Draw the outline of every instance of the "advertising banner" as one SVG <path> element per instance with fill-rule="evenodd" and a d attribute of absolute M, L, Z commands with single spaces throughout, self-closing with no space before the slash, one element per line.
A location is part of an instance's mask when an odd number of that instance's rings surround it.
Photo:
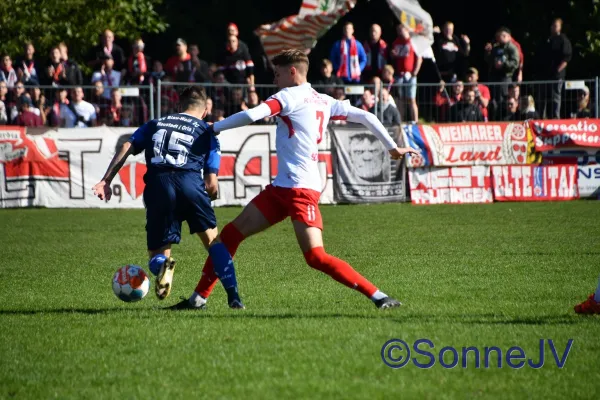
<path fill-rule="evenodd" d="M 579 198 L 578 183 L 578 167 L 573 165 L 514 166 L 492 166 L 492 172 L 494 197 L 495 201 L 546 201 L 571 200 Z"/>
<path fill-rule="evenodd" d="M 409 170 L 409 176 L 411 199 L 412 204 L 442 204 L 451 203 L 455 204 L 468 203 L 493 203 L 493 196 L 489 166 L 467 166 L 450 168 L 438 167 L 417 168 Z"/>

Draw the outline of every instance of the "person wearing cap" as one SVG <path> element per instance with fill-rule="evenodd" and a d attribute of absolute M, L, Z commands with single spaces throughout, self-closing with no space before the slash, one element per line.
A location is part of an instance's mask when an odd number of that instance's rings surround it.
<path fill-rule="evenodd" d="M 121 78 L 121 72 L 114 69 L 115 65 L 115 61 L 110 54 L 106 54 L 102 57 L 104 58 L 102 66 L 100 70 L 95 72 L 92 74 L 91 83 L 94 84 L 98 81 L 102 82 L 105 88 L 104 95 L 105 98 L 110 99 L 110 90 L 112 87 L 116 87 L 120 86 Z"/>
<path fill-rule="evenodd" d="M 589 110 L 590 95 L 590 91 L 588 86 L 584 86 L 581 90 L 578 91 L 577 98 L 577 108 L 576 112 L 571 112 L 571 118 L 580 119 L 591 118 L 592 116 L 590 108 Z"/>
<path fill-rule="evenodd" d="M 183 38 L 178 38 L 175 45 L 176 55 L 170 57 L 164 65 L 164 69 L 168 75 L 172 78 L 174 82 L 189 82 L 192 75 L 193 67 L 191 54 L 188 51 L 187 43 Z"/>
<path fill-rule="evenodd" d="M 248 52 L 249 55 L 249 49 L 246 43 L 240 39 L 239 38 L 239 31 L 238 27 L 234 22 L 230 22 L 227 27 L 227 37 L 231 36 L 232 35 L 236 36 L 238 39 L 239 44 L 239 48 L 244 52 Z"/>
<path fill-rule="evenodd" d="M 491 98 L 490 89 L 485 85 L 478 83 L 479 75 L 478 70 L 473 67 L 467 69 L 466 78 L 466 82 L 465 86 L 468 90 L 472 88 L 475 94 L 475 101 L 480 108 L 485 121 L 488 121 L 489 112 L 488 108 Z"/>
<path fill-rule="evenodd" d="M 114 34 L 110 29 L 106 29 L 100 37 L 100 44 L 93 48 L 90 55 L 88 65 L 93 68 L 100 68 L 100 67 L 108 54 L 114 61 L 114 68 L 119 71 L 125 70 L 125 54 L 122 48 L 114 42 L 115 38 Z"/>
<path fill-rule="evenodd" d="M 39 127 L 43 126 L 43 122 L 42 118 L 31 110 L 33 105 L 32 101 L 28 95 L 22 95 L 19 99 L 19 107 L 20 111 L 13 124 L 20 126 L 33 127 Z"/>

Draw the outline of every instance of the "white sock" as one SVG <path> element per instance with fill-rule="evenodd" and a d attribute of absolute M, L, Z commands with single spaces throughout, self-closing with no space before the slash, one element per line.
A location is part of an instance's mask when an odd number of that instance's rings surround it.
<path fill-rule="evenodd" d="M 193 293 L 189 299 L 190 304 L 194 307 L 200 307 L 205 304 L 206 304 L 207 300 L 195 292 L 193 292 Z"/>
<path fill-rule="evenodd" d="M 597 302 L 600 302 L 600 279 L 599 277 L 598 285 L 595 292 L 594 296 L 594 300 Z"/>
<path fill-rule="evenodd" d="M 378 290 L 371 296 L 371 300 L 374 301 L 374 302 L 382 299 L 388 297 L 387 295 L 379 290 Z"/>

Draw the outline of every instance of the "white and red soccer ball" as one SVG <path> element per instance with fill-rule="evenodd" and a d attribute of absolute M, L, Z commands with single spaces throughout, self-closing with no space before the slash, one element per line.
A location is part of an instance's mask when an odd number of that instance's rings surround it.
<path fill-rule="evenodd" d="M 114 275 L 112 285 L 115 295 L 120 299 L 126 302 L 135 302 L 143 299 L 149 291 L 150 285 L 150 281 L 145 271 L 140 267 L 136 265 L 127 265 L 118 269 Z"/>

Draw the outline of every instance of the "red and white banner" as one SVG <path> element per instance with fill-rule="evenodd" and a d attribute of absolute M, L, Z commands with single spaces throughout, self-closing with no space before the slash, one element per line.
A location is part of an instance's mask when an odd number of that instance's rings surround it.
<path fill-rule="evenodd" d="M 434 167 L 424 168 L 417 168 L 409 170 L 409 176 L 411 195 L 411 200 L 413 204 L 440 204 L 453 203 L 457 204 L 466 203 L 493 203 L 493 196 L 489 166 L 467 166 L 465 167 L 439 168 Z"/>
<path fill-rule="evenodd" d="M 406 125 L 403 130 L 405 143 L 409 146 L 419 150 L 421 155 L 407 157 L 408 168 L 413 168 L 427 166 L 493 165 L 527 164 L 528 142 L 526 127 L 522 121 L 513 123 L 471 123 L 449 124 L 415 125 Z"/>
<path fill-rule="evenodd" d="M 525 166 L 513 165 L 511 166 L 493 166 L 492 171 L 494 199 L 498 201 L 546 201 L 571 200 L 579 198 L 578 181 L 578 165 L 541 165 L 537 166 L 529 165 Z"/>
<path fill-rule="evenodd" d="M 109 162 L 119 147 L 134 132 L 135 128 L 110 128 L 106 127 L 62 129 L 47 132 L 41 135 L 27 135 L 22 127 L 0 126 L 0 208 L 18 207 L 89 208 L 143 208 L 142 194 L 145 186 L 143 179 L 146 169 L 144 154 L 130 156 L 113 182 L 113 199 L 108 203 L 100 200 L 92 194 L 91 187 L 101 179 Z M 271 182 L 277 172 L 277 159 L 275 153 L 275 126 L 251 126 L 224 133 L 219 136 L 222 154 L 219 182 L 219 197 L 215 202 L 215 206 L 247 204 L 262 189 Z M 333 203 L 332 169 L 329 131 L 320 144 L 319 160 L 323 178 L 321 203 Z"/>
<path fill-rule="evenodd" d="M 537 120 L 529 121 L 530 127 L 534 137 L 536 151 L 545 151 L 557 149 L 587 147 L 600 148 L 600 119 L 571 119 L 569 120 Z"/>

